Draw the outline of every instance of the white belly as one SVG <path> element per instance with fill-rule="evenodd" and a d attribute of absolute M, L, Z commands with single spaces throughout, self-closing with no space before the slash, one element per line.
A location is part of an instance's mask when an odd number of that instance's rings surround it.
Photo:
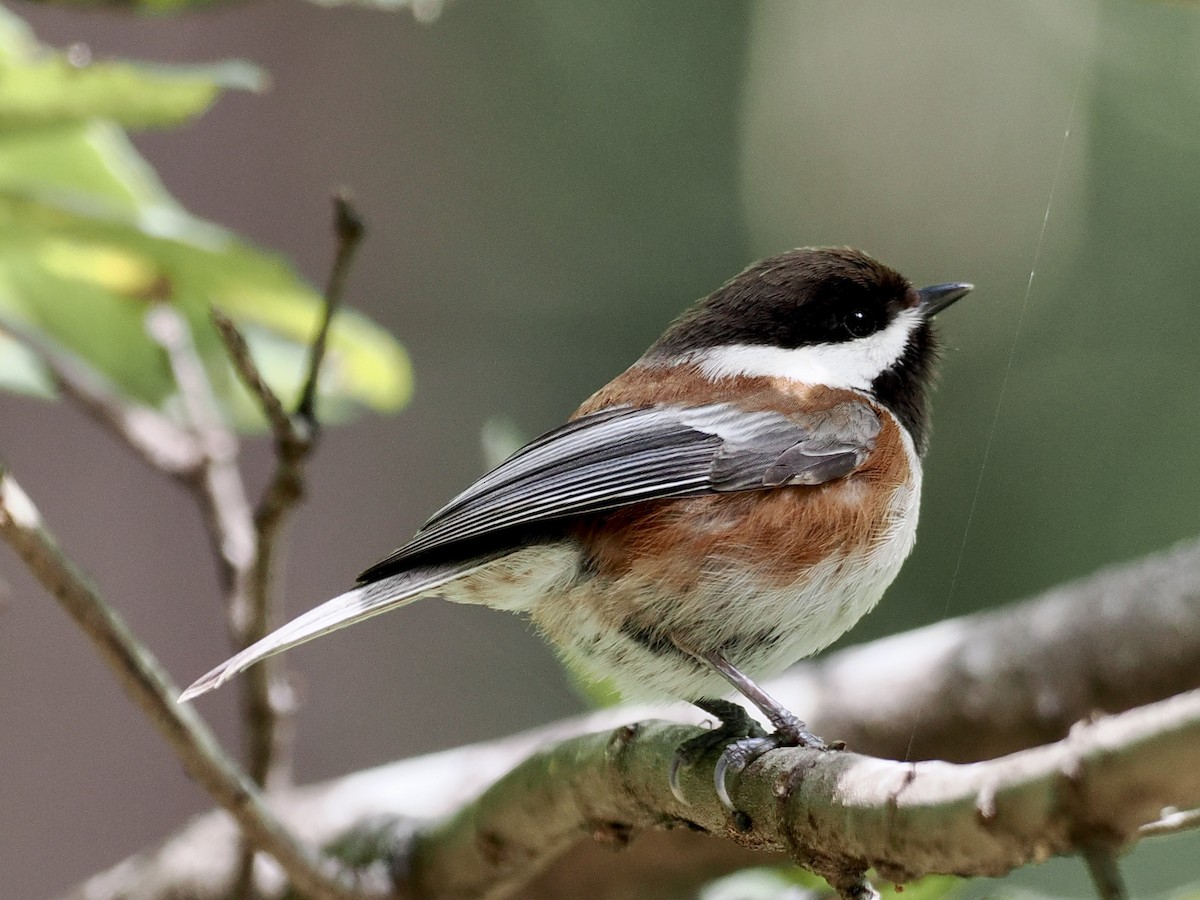
<path fill-rule="evenodd" d="M 795 662 L 828 646 L 875 606 L 896 575 L 914 544 L 917 520 L 917 491 L 896 498 L 896 513 L 890 534 L 869 553 L 849 559 L 832 560 L 811 571 L 804 583 L 765 592 L 754 588 L 747 574 L 726 570 L 704 581 L 704 598 L 690 598 L 713 612 L 698 628 L 695 615 L 679 616 L 678 607 L 665 609 L 660 626 L 664 633 L 689 633 L 699 649 L 720 648 L 737 668 L 753 679 L 773 677 Z M 731 692 L 729 683 L 707 667 L 614 630 L 594 598 L 578 596 L 540 603 L 532 612 L 535 620 L 554 640 L 570 667 L 590 678 L 607 680 L 627 699 L 694 699 L 723 696 Z M 663 607 L 672 607 L 671 598 L 664 598 Z"/>

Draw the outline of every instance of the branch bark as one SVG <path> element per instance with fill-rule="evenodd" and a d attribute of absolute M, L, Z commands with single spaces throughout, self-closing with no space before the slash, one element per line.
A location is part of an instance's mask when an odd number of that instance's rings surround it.
<path fill-rule="evenodd" d="M 460 892 L 498 896 L 519 886 L 522 898 L 556 897 L 590 871 L 596 898 L 621 896 L 634 884 L 656 884 L 666 898 L 722 873 L 764 859 L 762 851 L 821 852 L 809 861 L 827 869 L 848 859 L 882 864 L 890 878 L 913 874 L 936 862 L 922 815 L 958 815 L 980 856 L 939 858 L 951 871 L 996 870 L 1026 859 L 1132 839 L 1138 826 L 1156 820 L 1142 835 L 1200 825 L 1196 814 L 1178 813 L 1160 819 L 1161 807 L 1200 805 L 1193 783 L 1197 772 L 1196 694 L 1067 733 L 1075 722 L 1200 687 L 1200 541 L 1109 570 L 1005 610 L 949 621 L 841 652 L 795 670 L 771 688 L 828 737 L 845 737 L 855 751 L 904 759 L 915 726 L 920 749 L 946 747 L 949 759 L 977 760 L 1060 738 L 1060 743 L 980 766 L 892 763 L 848 754 L 772 753 L 740 779 L 734 796 L 757 818 L 752 834 L 733 836 L 745 846 L 706 837 L 687 828 L 652 830 L 632 842 L 617 862 L 601 846 L 621 845 L 638 830 L 693 823 L 711 832 L 728 833 L 720 810 L 712 807 L 708 768 L 685 774 L 684 787 L 695 806 L 681 809 L 666 790 L 665 764 L 678 741 L 695 732 L 658 723 L 631 731 L 612 729 L 664 710 L 621 706 L 501 741 L 394 764 L 272 797 L 273 808 L 310 846 L 322 846 L 351 830 L 382 835 L 386 849 L 423 827 L 412 846 L 410 874 L 424 887 L 447 875 Z M 222 813 L 200 818 L 162 847 L 128 861 L 82 886 L 70 900 L 161 900 L 166 897 L 220 898 L 236 863 L 237 831 Z M 778 818 L 775 784 L 785 784 L 794 819 Z M 612 798 L 592 800 L 591 779 L 618 785 Z M 1131 789 L 1137 802 L 1102 803 L 1120 789 Z M 696 710 L 682 706 L 669 710 L 683 721 L 698 722 Z M 516 840 L 503 828 L 518 819 L 529 827 Z M 920 776 L 893 798 L 885 789 L 913 777 Z M 485 794 L 485 787 L 526 759 L 530 760 Z M 837 793 L 839 783 L 856 786 L 852 797 Z M 373 879 L 386 881 L 386 866 L 379 862 Z M 827 858 L 830 846 L 844 850 L 841 860 Z"/>
<path fill-rule="evenodd" d="M 1200 691 L 1078 726 L 1060 742 L 981 763 L 897 762 L 859 755 L 796 749 L 767 754 L 748 769 L 733 791 L 735 803 L 754 823 L 745 831 L 732 826 L 710 788 L 711 766 L 698 766 L 683 783 L 692 805 L 680 806 L 662 778 L 677 745 L 691 733 L 682 727 L 653 722 L 573 739 L 531 757 L 448 820 L 418 834 L 403 860 L 407 886 L 417 897 L 513 897 L 537 870 L 585 833 L 630 836 L 647 827 L 688 827 L 731 838 L 751 848 L 784 851 L 842 891 L 859 883 L 869 867 L 890 881 L 903 882 L 934 873 L 970 876 L 998 876 L 1018 866 L 1100 843 L 1117 847 L 1169 805 L 1200 805 Z"/>

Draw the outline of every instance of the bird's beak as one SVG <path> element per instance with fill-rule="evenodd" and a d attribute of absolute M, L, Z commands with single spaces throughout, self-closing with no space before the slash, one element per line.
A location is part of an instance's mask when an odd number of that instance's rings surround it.
<path fill-rule="evenodd" d="M 974 288 L 974 284 L 957 282 L 928 286 L 917 291 L 919 299 L 918 309 L 927 318 L 932 317 L 969 293 Z"/>

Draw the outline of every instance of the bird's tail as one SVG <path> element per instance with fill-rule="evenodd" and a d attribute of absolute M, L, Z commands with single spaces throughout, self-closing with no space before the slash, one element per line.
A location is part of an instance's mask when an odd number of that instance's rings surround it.
<path fill-rule="evenodd" d="M 424 567 L 412 571 L 399 573 L 362 586 L 329 600 L 295 619 L 235 655 L 194 682 L 179 696 L 179 702 L 185 702 L 220 686 L 239 673 L 266 658 L 328 633 L 409 603 L 455 579 L 486 565 L 490 557 L 464 564 Z"/>

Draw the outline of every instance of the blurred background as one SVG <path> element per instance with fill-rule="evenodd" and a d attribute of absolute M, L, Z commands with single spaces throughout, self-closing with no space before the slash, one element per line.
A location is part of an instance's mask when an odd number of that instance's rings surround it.
<path fill-rule="evenodd" d="M 13 3 L 48 44 L 87 43 L 94 55 L 191 62 L 246 57 L 271 73 L 269 93 L 229 95 L 191 127 L 134 140 L 187 208 L 282 253 L 319 284 L 330 262 L 328 190 L 349 185 L 370 225 L 348 300 L 398 336 L 411 354 L 417 383 L 410 407 L 394 418 L 369 417 L 328 431 L 311 469 L 310 494 L 294 525 L 285 588 L 292 613 L 340 591 L 485 467 L 482 436 L 491 421 L 529 437 L 560 422 L 580 400 L 635 359 L 674 314 L 756 258 L 802 244 L 852 244 L 872 252 L 919 283 L 969 279 L 978 290 L 940 321 L 946 345 L 917 551 L 881 606 L 846 639 L 857 642 L 1002 603 L 1196 534 L 1200 491 L 1200 12 L 1183 5 L 1144 3 L 779 2 L 455 0 L 429 25 L 399 13 L 268 0 L 158 20 Z M 0 619 L 0 867 L 9 897 L 48 897 L 165 835 L 210 805 L 60 611 L 4 549 L 0 571 L 9 588 Z M 516 617 L 428 602 L 292 652 L 303 695 L 296 769 L 303 782 L 536 725 L 584 708 L 549 649 Z M 216 581 L 193 504 L 176 486 L 156 479 L 70 406 L 0 395 L 1 453 L 68 548 L 182 684 L 227 655 Z M 1125 865 L 1136 897 L 1194 878 L 1195 839 L 1148 841 Z M 1081 863 L 1067 859 L 1021 873 L 1016 882 L 1060 897 L 1091 894 Z M 230 746 L 237 746 L 234 690 L 200 702 Z M 257 486 L 270 459 L 260 440 L 249 444 L 244 462 Z"/>

